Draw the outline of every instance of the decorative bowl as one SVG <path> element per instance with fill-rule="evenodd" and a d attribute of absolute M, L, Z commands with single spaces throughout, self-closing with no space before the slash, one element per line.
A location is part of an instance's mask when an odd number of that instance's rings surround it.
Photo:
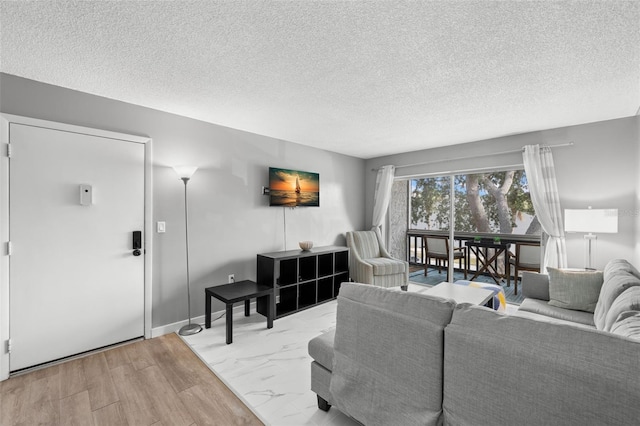
<path fill-rule="evenodd" d="M 313 246 L 313 242 L 311 241 L 302 241 L 298 243 L 300 247 L 303 251 L 309 251 Z"/>

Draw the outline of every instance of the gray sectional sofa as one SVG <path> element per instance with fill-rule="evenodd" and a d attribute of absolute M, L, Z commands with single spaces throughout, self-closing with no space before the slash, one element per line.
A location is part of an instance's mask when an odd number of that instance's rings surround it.
<path fill-rule="evenodd" d="M 561 322 L 609 332 L 619 335 L 640 339 L 640 272 L 625 259 L 616 259 L 607 263 L 603 271 L 560 271 L 551 269 L 549 275 L 524 272 L 522 280 L 523 294 L 525 298 L 516 315 L 544 321 Z M 572 292 L 562 290 L 562 286 L 580 290 Z"/>
<path fill-rule="evenodd" d="M 640 425 L 640 319 L 633 310 L 635 293 L 632 277 L 637 271 L 627 263 L 615 261 L 605 268 L 600 290 L 603 305 L 594 307 L 595 314 L 556 306 L 557 301 L 545 294 L 544 277 L 534 277 L 535 284 L 527 291 L 531 278 L 523 279 L 523 291 L 530 301 L 516 315 L 506 315 L 484 307 L 456 304 L 452 301 L 416 293 L 398 291 L 354 283 L 343 283 L 338 297 L 337 328 L 310 341 L 312 390 L 317 394 L 319 407 L 326 410 L 333 406 L 365 425 L 628 425 Z M 614 303 L 623 295 L 628 302 L 622 303 Z M 597 329 L 599 322 L 610 330 Z M 618 311 L 616 321 L 609 319 Z"/>

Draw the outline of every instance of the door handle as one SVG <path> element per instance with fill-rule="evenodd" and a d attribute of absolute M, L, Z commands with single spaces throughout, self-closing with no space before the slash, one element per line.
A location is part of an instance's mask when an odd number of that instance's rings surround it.
<path fill-rule="evenodd" d="M 141 231 L 133 231 L 132 246 L 133 244 L 133 255 L 136 256 L 140 256 L 141 254 L 142 242 L 142 236 Z"/>

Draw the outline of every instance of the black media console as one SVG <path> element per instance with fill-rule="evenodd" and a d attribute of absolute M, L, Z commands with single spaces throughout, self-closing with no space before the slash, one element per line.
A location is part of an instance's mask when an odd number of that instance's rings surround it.
<path fill-rule="evenodd" d="M 349 248 L 338 246 L 315 247 L 308 251 L 294 250 L 261 254 L 257 254 L 257 283 L 273 287 L 274 293 L 272 300 L 274 307 L 275 317 L 278 318 L 327 301 L 336 298 L 341 283 L 349 281 Z M 257 302 L 257 311 L 266 316 L 268 303 L 268 297 L 258 297 Z"/>

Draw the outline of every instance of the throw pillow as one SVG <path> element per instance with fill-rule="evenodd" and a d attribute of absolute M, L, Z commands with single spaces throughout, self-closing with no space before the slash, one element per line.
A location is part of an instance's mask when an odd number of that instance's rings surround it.
<path fill-rule="evenodd" d="M 627 311 L 640 311 L 640 287 L 636 286 L 627 289 L 615 299 L 606 315 L 605 322 L 604 331 L 611 331 L 612 326 L 617 320 L 620 315 Z"/>
<path fill-rule="evenodd" d="M 548 267 L 547 269 L 549 276 L 549 294 L 550 298 L 549 305 L 563 308 L 590 312 L 594 312 L 603 282 L 603 276 L 601 271 L 580 271 L 566 270 Z"/>
<path fill-rule="evenodd" d="M 640 311 L 626 311 L 619 315 L 617 319 L 613 324 L 611 328 L 611 333 L 634 339 L 640 340 Z"/>
<path fill-rule="evenodd" d="M 610 275 L 604 282 L 602 286 L 596 307 L 594 311 L 594 323 L 597 329 L 601 330 L 605 330 L 605 322 L 610 308 L 619 295 L 628 289 L 635 286 L 640 286 L 640 279 L 635 276 L 631 273 L 627 271 L 619 271 L 614 274 Z"/>

